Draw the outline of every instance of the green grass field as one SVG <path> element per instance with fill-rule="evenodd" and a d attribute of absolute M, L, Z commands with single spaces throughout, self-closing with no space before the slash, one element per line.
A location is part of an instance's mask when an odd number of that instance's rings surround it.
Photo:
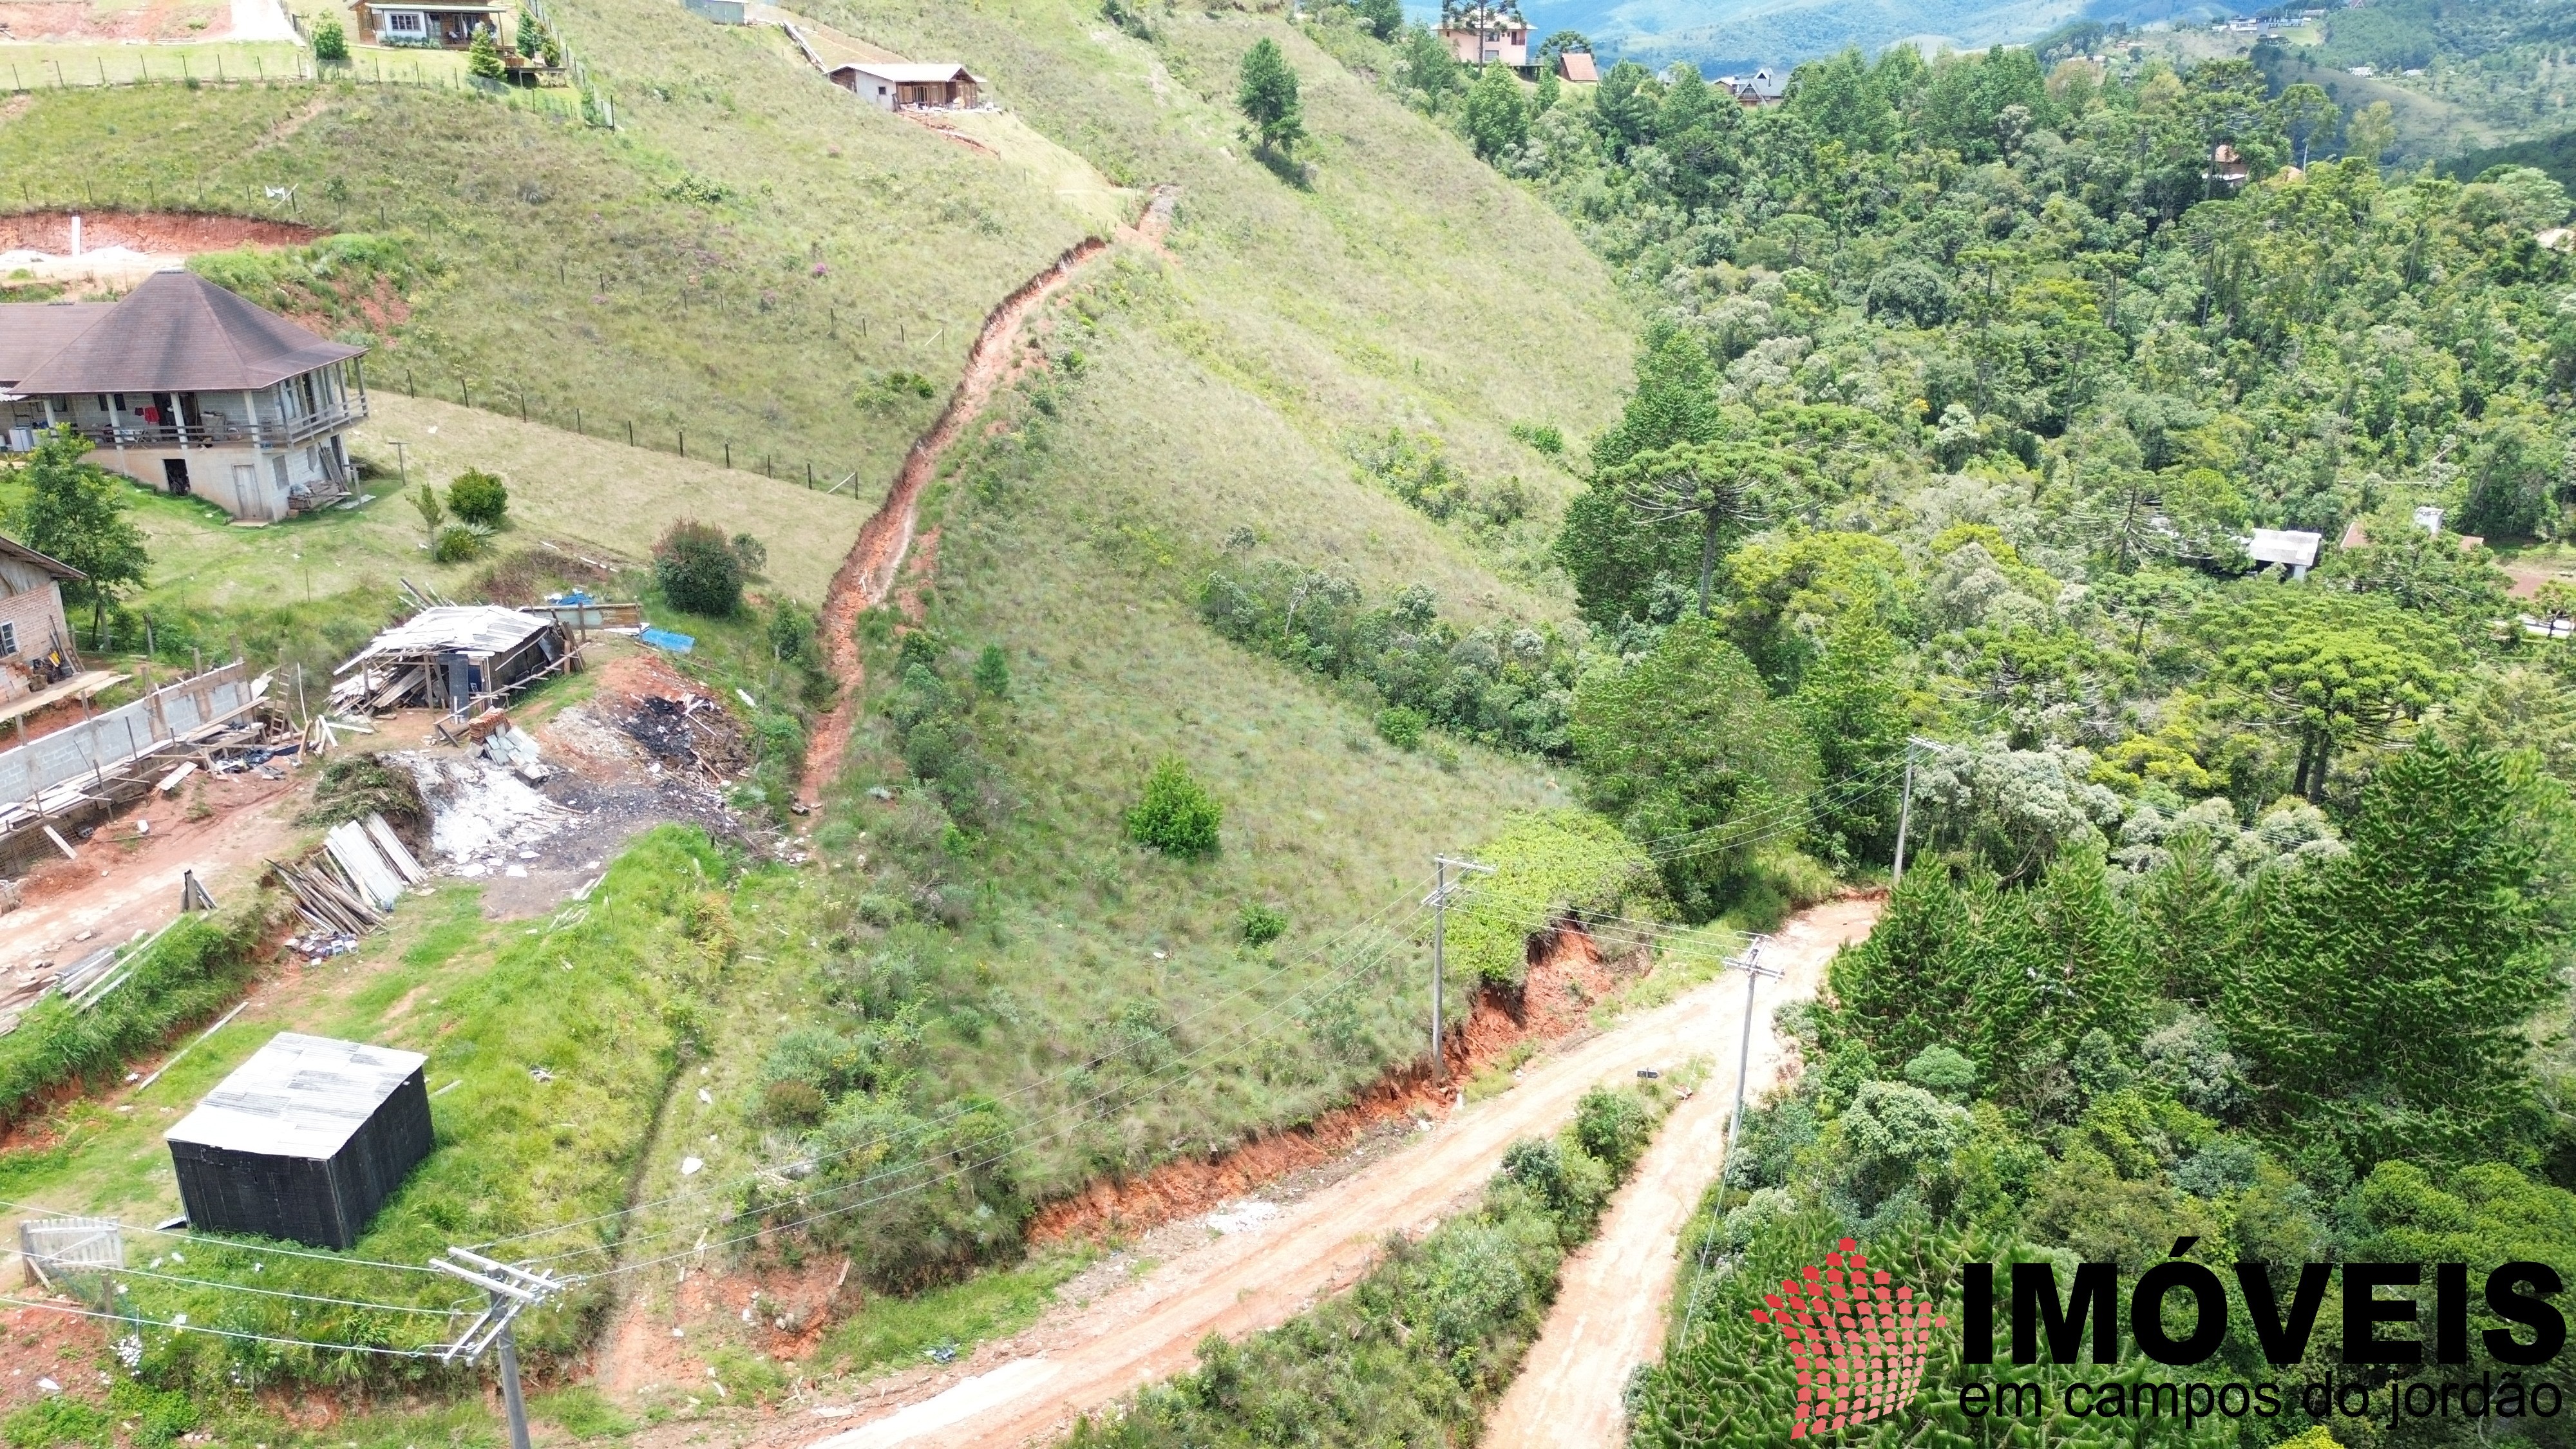
<path fill-rule="evenodd" d="M 1582 428 L 1615 410 L 1634 321 L 1601 267 L 1552 213 L 1274 20 L 1169 15 L 1150 44 L 1116 34 L 1076 0 L 986 0 L 981 6 L 825 5 L 817 18 L 914 58 L 964 57 L 1014 113 L 993 157 L 849 102 L 761 34 L 713 27 L 651 0 L 565 0 L 560 21 L 619 98 L 622 131 L 588 131 L 464 97 L 392 88 L 48 93 L 0 128 L 0 162 L 62 157 L 103 190 L 296 183 L 305 208 L 403 238 L 433 265 L 394 338 L 369 360 L 378 409 L 360 441 L 370 462 L 440 479 L 469 464 L 509 477 L 519 536 L 591 541 L 632 559 L 681 512 L 766 538 L 777 589 L 812 599 L 932 405 L 871 386 L 879 371 L 916 370 L 944 388 L 986 308 L 1103 218 L 1097 188 L 1180 187 L 1179 221 L 1163 253 L 1130 247 L 1049 314 L 1049 366 L 1003 396 L 923 509 L 932 632 L 951 665 L 999 645 L 1012 687 L 982 718 L 998 803 L 979 832 L 928 830 L 881 717 L 870 716 L 813 832 L 815 869 L 753 872 L 730 899 L 741 952 L 692 986 L 696 1042 L 658 1116 L 619 1111 L 582 1130 L 582 1150 L 633 1164 L 621 1194 L 661 1204 L 622 1225 L 633 1256 L 695 1241 L 739 1204 L 714 1190 L 796 1150 L 762 1110 L 765 1060 L 792 1025 L 856 1025 L 850 991 L 898 979 L 921 1036 L 901 1092 L 924 1113 L 984 1093 L 1012 1124 L 1018 1189 L 1034 1199 L 1311 1115 L 1417 1049 L 1427 993 L 1416 900 L 1433 851 L 1473 848 L 1513 811 L 1565 803 L 1568 785 L 1547 762 L 1466 748 L 1401 752 L 1376 738 L 1368 711 L 1328 683 L 1231 645 L 1194 617 L 1205 570 L 1241 538 L 1381 594 L 1419 583 L 1466 623 L 1564 621 L 1570 602 L 1543 574 L 1504 576 L 1477 542 L 1394 499 L 1356 460 L 1391 427 L 1433 436 L 1472 479 L 1521 478 L 1543 525 L 1573 484 L 1558 465 L 1513 439 L 1515 424 Z M 359 511 L 268 530 L 220 529 L 182 503 L 144 502 L 159 562 L 152 600 L 287 613 L 320 632 L 387 605 L 385 576 L 421 562 L 409 508 L 387 496 Z M 896 1306 L 879 1296 L 832 1342 L 853 1368 L 1023 1322 L 1052 1288 L 1046 1263 Z M 1288 177 L 1247 156 L 1228 97 L 1240 52 L 1274 35 L 1304 76 L 1313 147 Z M 1182 756 L 1226 807 L 1222 852 L 1188 864 L 1128 844 L 1120 822 L 1155 759 Z M 148 1153 L 104 1129 L 25 1179 L 84 1203 L 151 1191 Z M 409 967 L 391 942 L 352 967 L 388 1005 L 440 973 L 522 961 L 508 930 L 461 940 L 437 968 Z M 480 1111 L 453 1118 L 456 1144 L 507 1156 L 542 1149 L 543 1127 Z M 769 452 L 859 475 L 832 499 L 744 468 Z M 1289 933 L 1265 949 L 1241 945 L 1236 923 L 1253 902 L 1284 909 Z M 628 422 L 690 436 L 691 460 L 609 441 Z M 710 1357 L 759 1347 L 726 1313 L 690 1328 Z M 727 634 L 703 664 L 726 686 L 756 646 Z M 553 1222 L 598 1205 L 589 1180 L 560 1205 L 507 1204 Z M 902 673 L 889 636 L 867 646 L 879 691 Z M 411 577 L 453 592 L 470 569 Z M 410 1031 L 383 1012 L 350 1031 Z M 735 471 L 698 459 L 731 439 Z"/>

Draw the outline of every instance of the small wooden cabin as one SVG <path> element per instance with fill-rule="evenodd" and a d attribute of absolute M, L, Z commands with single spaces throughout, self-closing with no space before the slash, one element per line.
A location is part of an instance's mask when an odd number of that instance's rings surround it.
<path fill-rule="evenodd" d="M 828 71 L 833 82 L 888 111 L 913 108 L 966 109 L 979 105 L 982 81 L 959 63 L 844 62 Z"/>

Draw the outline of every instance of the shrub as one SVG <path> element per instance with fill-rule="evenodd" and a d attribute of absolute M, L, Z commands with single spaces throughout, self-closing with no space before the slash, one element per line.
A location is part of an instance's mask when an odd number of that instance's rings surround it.
<path fill-rule="evenodd" d="M 490 80 L 501 80 L 506 73 L 498 42 L 489 26 L 485 25 L 477 28 L 468 46 L 468 71 L 473 77 Z"/>
<path fill-rule="evenodd" d="M 417 780 L 408 770 L 384 763 L 378 756 L 360 753 L 335 754 L 322 769 L 311 803 L 298 822 L 326 826 L 362 820 L 371 813 L 380 813 L 395 831 L 417 846 L 425 840 L 429 814 Z"/>
<path fill-rule="evenodd" d="M 450 524 L 438 531 L 432 551 L 432 558 L 441 565 L 469 562 L 481 556 L 488 548 L 488 534 L 473 524 Z"/>
<path fill-rule="evenodd" d="M 1278 939 L 1287 929 L 1289 919 L 1284 910 L 1267 904 L 1253 903 L 1243 907 L 1239 923 L 1240 937 L 1247 946 L 1260 947 Z"/>
<path fill-rule="evenodd" d="M 988 644 L 978 657 L 973 676 L 976 689 L 980 694 L 996 699 L 1008 697 L 1010 689 L 1010 675 L 1006 652 L 997 644 Z"/>
<path fill-rule="evenodd" d="M 1222 807 L 1177 757 L 1167 757 L 1155 767 L 1144 787 L 1142 798 L 1126 817 L 1127 834 L 1134 842 L 1178 858 L 1191 859 L 1214 855 L 1219 848 Z"/>
<path fill-rule="evenodd" d="M 350 55 L 343 24 L 335 17 L 325 16 L 316 23 L 312 36 L 313 53 L 317 60 L 328 63 L 343 63 L 349 61 Z"/>
<path fill-rule="evenodd" d="M 89 1445 L 104 1449 L 113 1444 L 117 1420 L 114 1414 L 96 1405 L 62 1395 L 52 1395 L 25 1406 L 0 1423 L 0 1436 L 14 1449 L 53 1449 L 62 1445 Z"/>
<path fill-rule="evenodd" d="M 462 522 L 498 529 L 505 519 L 508 500 L 507 490 L 502 479 L 496 475 L 478 470 L 469 470 L 457 477 L 449 487 L 446 501 L 448 510 Z"/>
<path fill-rule="evenodd" d="M 809 1127 L 821 1121 L 827 1106 L 823 1093 L 811 1083 L 800 1079 L 773 1081 L 763 1094 L 763 1114 L 772 1122 L 795 1127 Z"/>
<path fill-rule="evenodd" d="M 1404 706 L 1393 706 L 1377 712 L 1375 726 L 1380 736 L 1400 749 L 1410 751 L 1419 748 L 1430 722 L 1421 711 Z"/>
<path fill-rule="evenodd" d="M 690 519 L 673 524 L 654 548 L 655 578 L 669 604 L 685 612 L 715 618 L 730 617 L 739 607 L 744 577 L 742 558 L 719 530 Z"/>
<path fill-rule="evenodd" d="M 1585 1152 L 1609 1168 L 1614 1178 L 1624 1178 L 1652 1136 L 1656 1121 L 1636 1095 L 1595 1087 L 1580 1097 L 1572 1135 Z"/>

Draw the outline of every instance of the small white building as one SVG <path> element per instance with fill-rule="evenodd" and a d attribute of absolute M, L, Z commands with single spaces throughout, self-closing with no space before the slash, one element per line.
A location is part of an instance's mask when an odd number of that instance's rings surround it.
<path fill-rule="evenodd" d="M 2248 557 L 2259 565 L 2282 565 L 2288 568 L 2293 579 L 2303 579 L 2308 570 L 2314 566 L 2322 540 L 2322 534 L 2306 531 L 2255 529 L 2247 543 Z"/>
<path fill-rule="evenodd" d="M 365 349 L 330 341 L 182 269 L 154 273 L 119 303 L 0 303 L 0 423 L 9 452 L 28 452 L 42 430 L 67 426 L 97 445 L 92 461 L 168 493 L 206 497 L 239 520 L 274 521 L 351 497 L 353 476 L 344 436 L 368 416 L 363 380 L 353 365 Z"/>
<path fill-rule="evenodd" d="M 983 80 L 956 63 L 845 62 L 828 70 L 830 80 L 887 111 L 915 108 L 970 109 L 978 105 Z"/>

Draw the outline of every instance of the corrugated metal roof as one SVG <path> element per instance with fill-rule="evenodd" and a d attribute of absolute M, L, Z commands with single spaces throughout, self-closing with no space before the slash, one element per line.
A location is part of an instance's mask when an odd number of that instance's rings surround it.
<path fill-rule="evenodd" d="M 58 579 L 76 581 L 87 578 L 84 573 L 16 541 L 0 536 L 0 557 L 12 558 L 39 568 Z"/>
<path fill-rule="evenodd" d="M 952 82 L 962 80 L 981 84 L 980 78 L 974 76 L 960 63 L 902 63 L 848 62 L 834 67 L 832 73 L 852 71 L 896 84 L 922 84 Z"/>
<path fill-rule="evenodd" d="M 26 395 L 153 391 L 215 391 L 259 388 L 364 353 L 364 349 L 329 341 L 193 274 L 175 270 L 158 272 L 11 385 Z"/>
<path fill-rule="evenodd" d="M 326 1160 L 334 1156 L 406 1079 L 426 1065 L 425 1055 L 294 1033 L 280 1033 L 231 1074 L 189 1115 L 167 1133 L 164 1140 L 262 1155 Z"/>
<path fill-rule="evenodd" d="M 2248 545 L 2248 556 L 2256 562 L 2289 565 L 2300 568 L 2310 567 L 2315 563 L 2322 536 L 2316 532 L 2258 529 L 2253 530 Z"/>
<path fill-rule="evenodd" d="M 501 606 L 435 606 L 380 634 L 334 673 L 341 674 L 369 659 L 383 655 L 451 651 L 483 656 L 507 651 L 555 625 L 552 620 Z"/>

